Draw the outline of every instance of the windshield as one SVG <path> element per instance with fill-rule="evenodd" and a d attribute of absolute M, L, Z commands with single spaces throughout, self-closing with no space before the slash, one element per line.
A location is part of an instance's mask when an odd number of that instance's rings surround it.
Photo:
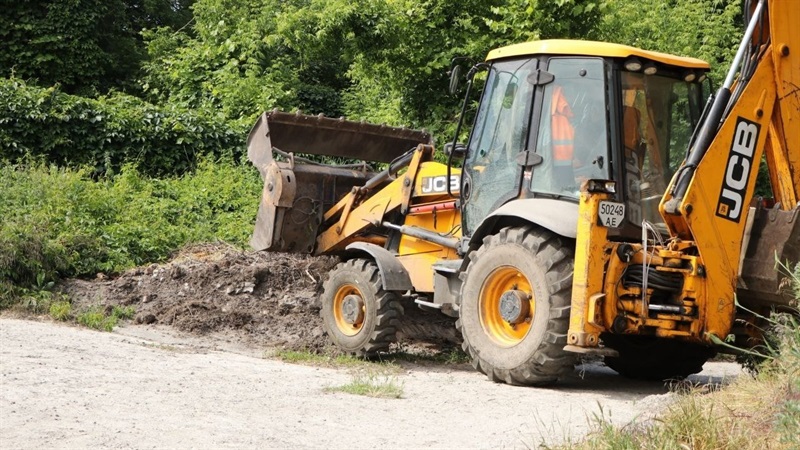
<path fill-rule="evenodd" d="M 521 169 L 514 158 L 525 149 L 529 128 L 534 86 L 529 82 L 528 77 L 536 67 L 537 61 L 532 59 L 495 62 L 490 69 L 468 147 L 467 159 L 463 176 L 461 193 L 464 204 L 462 209 L 464 230 L 470 234 L 486 216 L 504 201 L 517 195 Z"/>
<path fill-rule="evenodd" d="M 628 207 L 628 220 L 638 225 L 645 220 L 664 230 L 663 220 L 658 211 L 658 206 L 671 178 L 684 159 L 692 132 L 700 114 L 701 85 L 669 77 L 630 72 L 621 72 L 623 108 L 623 142 L 625 162 L 625 188 Z"/>
<path fill-rule="evenodd" d="M 530 189 L 535 192 L 578 197 L 581 182 L 590 179 L 608 179 L 608 137 L 606 92 L 603 60 L 596 58 L 551 58 L 547 69 L 554 77 L 554 82 L 545 85 L 536 151 L 543 158 L 543 162 L 535 167 L 531 179 Z"/>

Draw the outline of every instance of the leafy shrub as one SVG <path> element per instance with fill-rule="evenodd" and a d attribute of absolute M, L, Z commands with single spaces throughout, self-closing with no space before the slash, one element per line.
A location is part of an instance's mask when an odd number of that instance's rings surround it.
<path fill-rule="evenodd" d="M 249 124 L 228 122 L 216 112 L 191 109 L 175 105 L 155 106 L 135 97 L 118 93 L 111 96 L 92 99 L 69 95 L 59 92 L 58 87 L 44 88 L 29 86 L 17 79 L 0 79 L 0 160 L 19 162 L 29 155 L 40 156 L 50 163 L 74 166 L 90 166 L 95 174 L 117 169 L 126 163 L 135 163 L 142 172 L 153 175 L 180 174 L 194 167 L 200 155 L 240 155 L 243 150 Z"/>
<path fill-rule="evenodd" d="M 118 319 L 122 319 L 127 320 L 132 319 L 135 314 L 135 308 L 131 306 L 127 306 L 123 307 L 115 305 L 112 309 L 111 316 Z"/>
<path fill-rule="evenodd" d="M 116 306 L 103 308 L 99 306 L 94 306 L 79 314 L 76 318 L 77 322 L 82 325 L 97 330 L 110 332 L 118 324 L 120 320 L 124 320 L 131 319 L 135 313 L 135 309 L 130 306 L 124 307 Z"/>
<path fill-rule="evenodd" d="M 102 331 L 112 331 L 117 322 L 117 318 L 114 316 L 106 316 L 102 310 L 98 308 L 93 308 L 78 315 L 76 319 L 78 323 L 86 327 Z"/>
<path fill-rule="evenodd" d="M 189 243 L 220 240 L 241 246 L 247 245 L 257 210 L 261 187 L 260 178 L 252 166 L 235 163 L 227 158 L 217 162 L 207 159 L 200 160 L 197 170 L 178 178 L 160 179 L 146 178 L 133 166 L 125 166 L 119 174 L 92 180 L 90 169 L 64 169 L 39 163 L 0 167 L 0 265 L 0 302 L 9 307 L 8 297 L 19 297 L 19 287 L 34 288 L 47 285 L 60 277 L 93 275 L 98 272 L 118 272 L 137 265 L 164 260 L 174 251 Z"/>
<path fill-rule="evenodd" d="M 70 317 L 71 313 L 71 304 L 67 301 L 60 301 L 51 304 L 49 310 L 49 314 L 53 319 L 61 321 L 66 321 Z"/>

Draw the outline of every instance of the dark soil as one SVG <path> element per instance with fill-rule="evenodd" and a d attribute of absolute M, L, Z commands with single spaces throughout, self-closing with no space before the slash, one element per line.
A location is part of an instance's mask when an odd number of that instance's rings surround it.
<path fill-rule="evenodd" d="M 96 279 L 88 280 L 71 279 L 61 283 L 60 290 L 71 298 L 74 310 L 81 311 L 93 306 L 108 307 L 115 305 L 132 306 L 136 311 L 134 323 L 171 325 L 179 330 L 201 335 L 219 331 L 233 332 L 243 343 L 296 350 L 321 351 L 331 345 L 322 327 L 318 296 L 327 273 L 338 261 L 334 258 L 263 252 L 243 252 L 229 246 L 216 244 L 188 247 L 169 262 L 133 269 L 113 278 L 99 274 Z M 434 343 L 457 343 L 460 339 L 451 319 L 437 312 L 430 313 L 422 312 L 409 299 L 405 305 L 406 315 L 399 338 L 405 341 L 421 340 Z"/>

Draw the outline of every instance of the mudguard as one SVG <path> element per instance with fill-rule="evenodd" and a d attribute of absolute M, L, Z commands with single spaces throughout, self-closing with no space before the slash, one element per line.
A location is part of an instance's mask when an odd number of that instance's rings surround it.
<path fill-rule="evenodd" d="M 383 289 L 389 291 L 405 291 L 413 289 L 413 286 L 409 274 L 393 253 L 380 246 L 374 244 L 363 242 L 356 242 L 347 246 L 346 251 L 354 253 L 365 253 L 372 257 L 377 264 L 381 278 Z"/>
<path fill-rule="evenodd" d="M 470 248 L 477 246 L 486 235 L 494 231 L 496 224 L 505 218 L 517 218 L 535 224 L 562 236 L 574 239 L 577 237 L 578 209 L 578 204 L 569 201 L 550 199 L 519 199 L 510 201 L 487 216 L 478 227 L 470 238 Z"/>

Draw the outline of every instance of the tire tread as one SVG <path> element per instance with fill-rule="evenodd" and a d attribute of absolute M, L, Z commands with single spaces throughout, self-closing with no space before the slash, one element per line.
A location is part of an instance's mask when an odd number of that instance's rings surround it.
<path fill-rule="evenodd" d="M 328 277 L 323 285 L 323 291 L 320 297 L 322 304 L 320 313 L 323 317 L 323 323 L 325 330 L 339 348 L 347 354 L 365 358 L 375 357 L 380 353 L 387 352 L 391 344 L 396 341 L 403 309 L 394 292 L 384 290 L 382 284 L 378 267 L 372 260 L 358 258 L 339 263 L 329 272 Z M 343 272 L 363 276 L 368 282 L 369 288 L 374 296 L 376 310 L 373 330 L 369 331 L 369 337 L 355 350 L 343 346 L 341 342 L 336 342 L 335 335 L 329 327 L 328 322 L 324 317 L 328 314 L 332 314 L 330 302 L 325 299 L 332 299 L 338 287 L 334 282 L 334 275 Z"/>
<path fill-rule="evenodd" d="M 468 280 L 471 266 L 482 258 L 494 246 L 511 243 L 521 246 L 533 254 L 544 265 L 550 294 L 549 317 L 545 337 L 537 349 L 530 357 L 527 362 L 511 369 L 499 369 L 491 366 L 488 362 L 481 358 L 465 333 L 463 321 L 459 319 L 456 324 L 463 337 L 462 349 L 470 355 L 474 368 L 482 372 L 493 381 L 517 385 L 544 385 L 554 383 L 559 377 L 572 372 L 576 358 L 563 350 L 569 325 L 569 312 L 571 301 L 571 285 L 573 260 L 571 246 L 560 237 L 547 231 L 528 226 L 502 228 L 498 233 L 485 237 L 482 246 L 469 255 L 470 265 L 462 275 L 461 280 Z"/>

